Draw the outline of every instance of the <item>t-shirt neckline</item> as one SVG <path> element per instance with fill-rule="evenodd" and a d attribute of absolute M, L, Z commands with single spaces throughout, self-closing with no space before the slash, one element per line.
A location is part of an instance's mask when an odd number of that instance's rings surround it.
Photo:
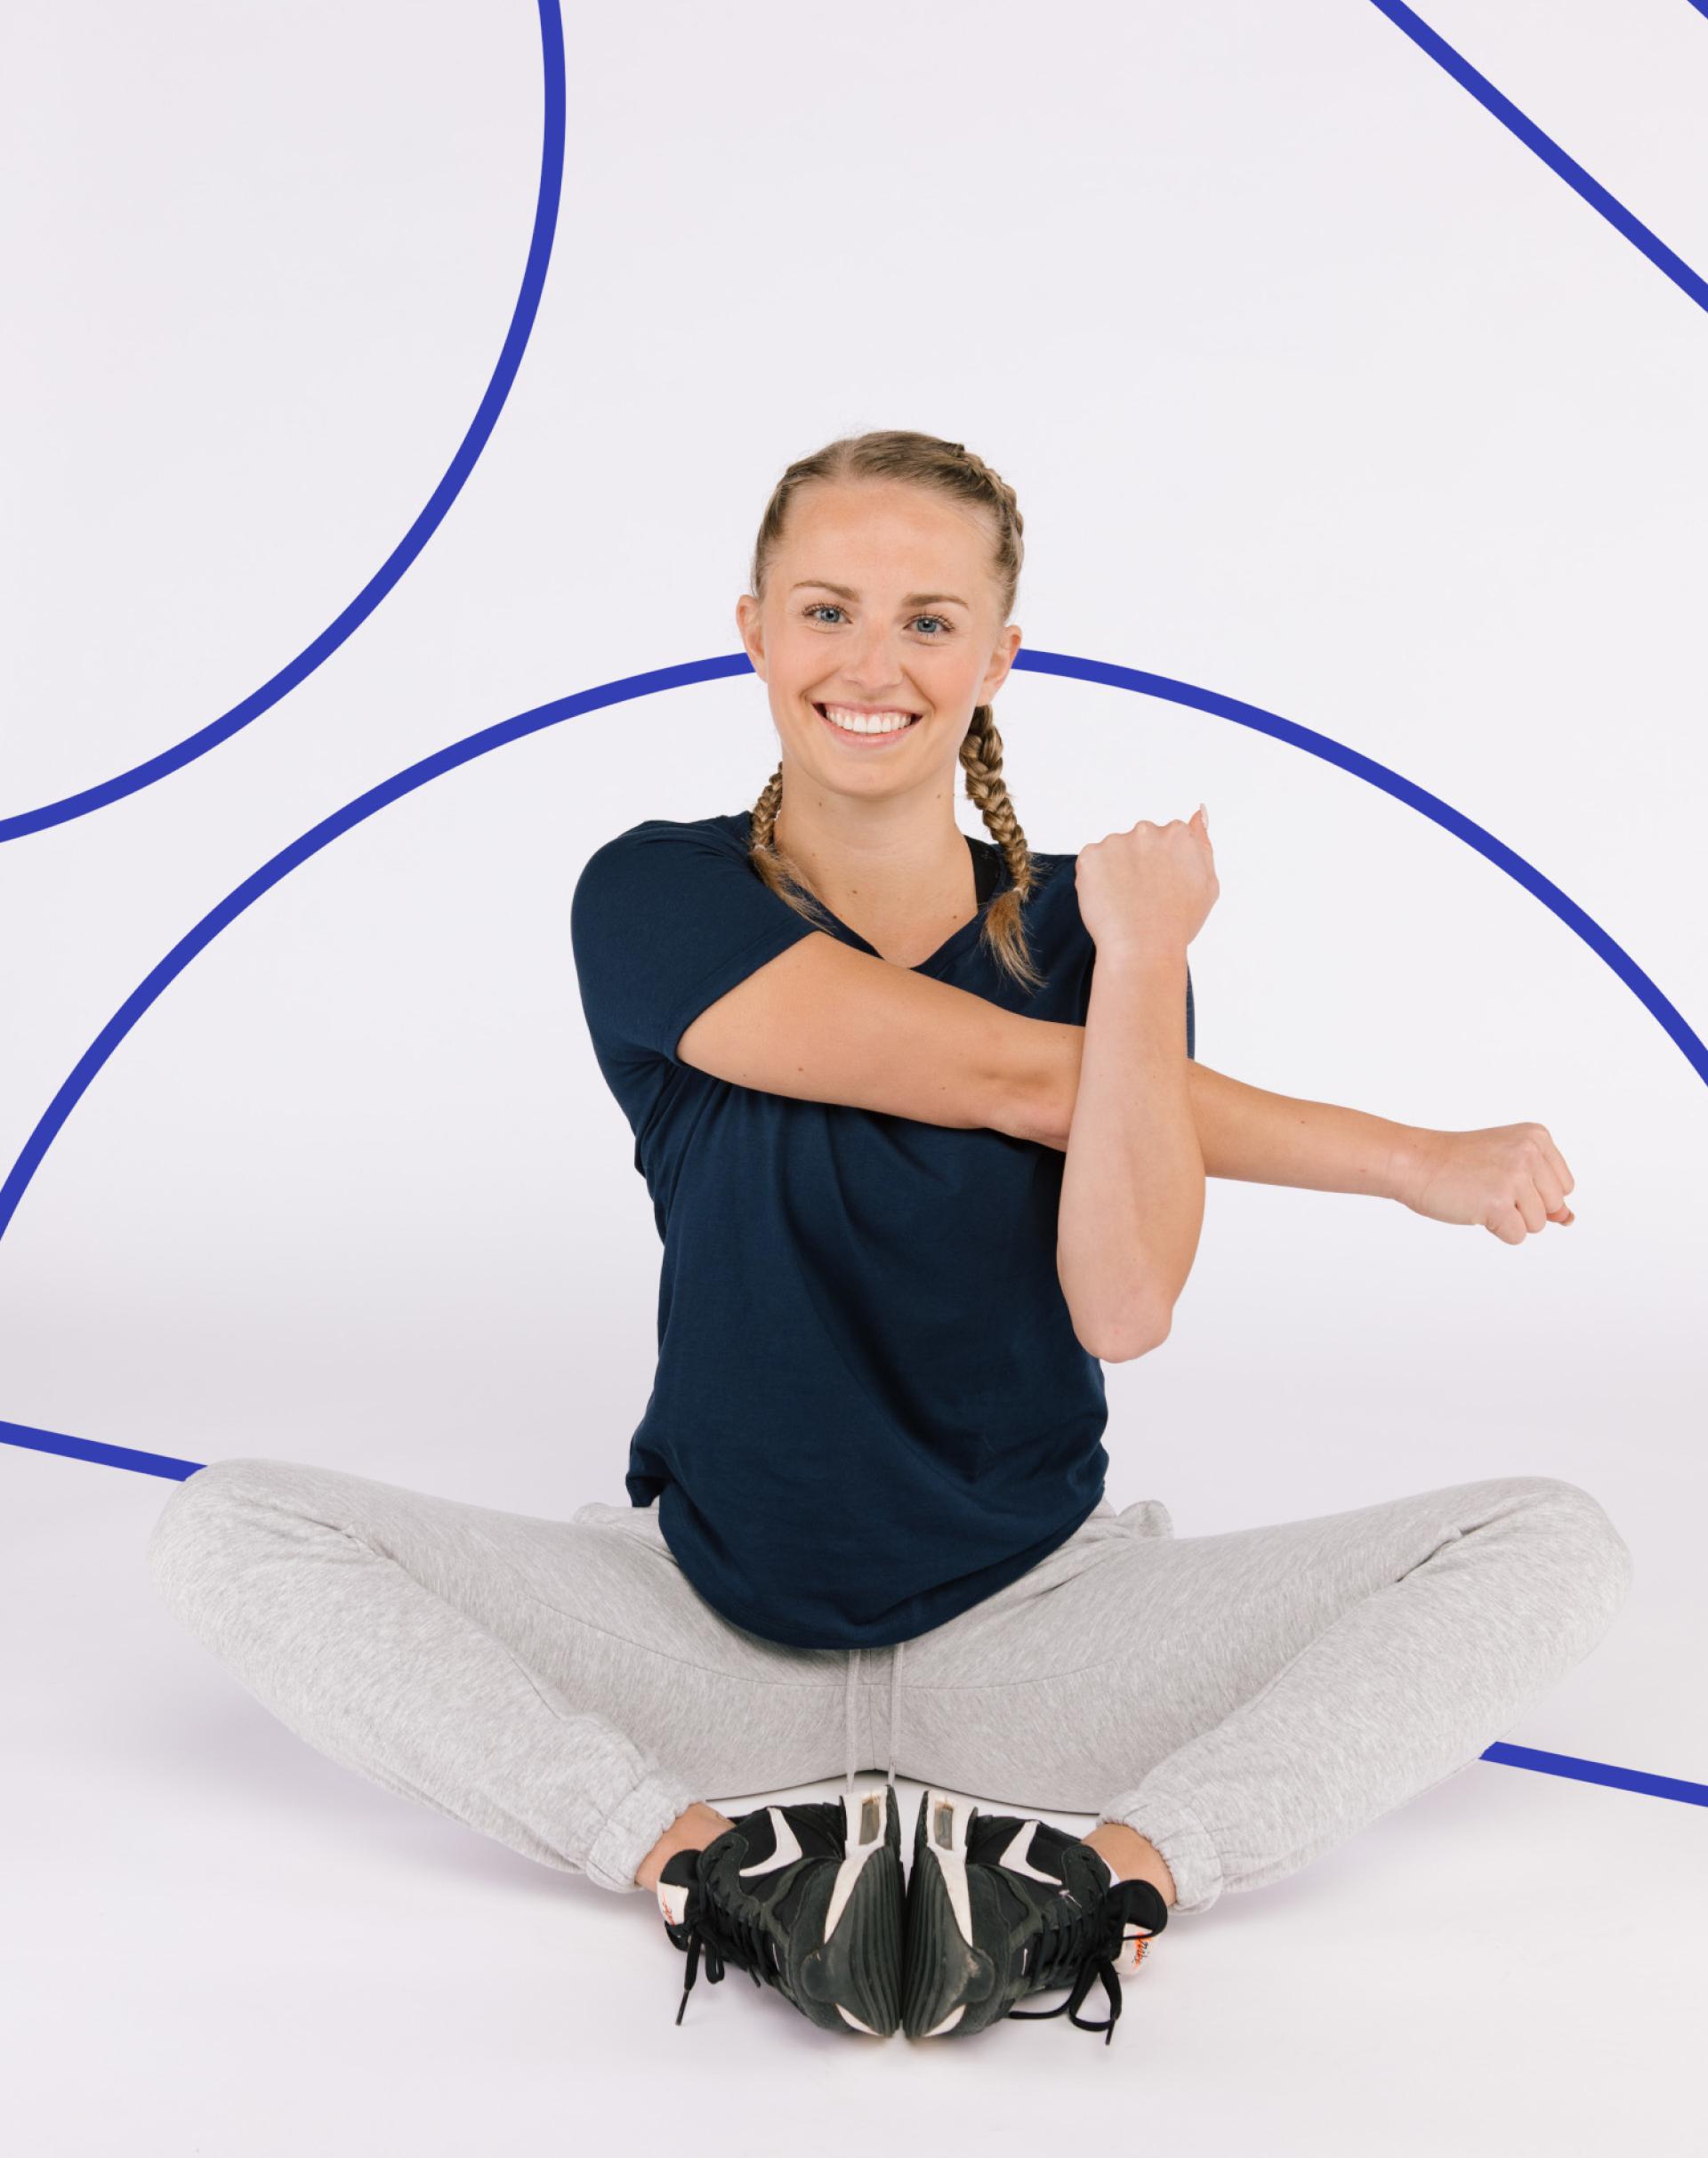
<path fill-rule="evenodd" d="M 981 851 L 981 844 L 963 831 L 963 835 L 972 858 L 978 902 L 974 916 L 954 930 L 931 954 L 907 970 L 918 972 L 930 970 L 958 951 L 966 941 L 979 933 L 989 903 L 1001 890 L 1005 878 L 1006 864 L 999 851 Z M 882 958 L 874 946 L 834 914 L 821 899 L 818 904 L 849 939 L 865 952 Z"/>

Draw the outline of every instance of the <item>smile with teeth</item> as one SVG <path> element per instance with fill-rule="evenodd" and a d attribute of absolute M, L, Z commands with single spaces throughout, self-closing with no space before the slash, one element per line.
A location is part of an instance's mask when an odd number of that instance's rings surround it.
<path fill-rule="evenodd" d="M 918 719 L 918 714 L 898 710 L 869 713 L 834 704 L 818 704 L 814 707 L 838 734 L 867 737 L 893 735 L 904 731 Z"/>

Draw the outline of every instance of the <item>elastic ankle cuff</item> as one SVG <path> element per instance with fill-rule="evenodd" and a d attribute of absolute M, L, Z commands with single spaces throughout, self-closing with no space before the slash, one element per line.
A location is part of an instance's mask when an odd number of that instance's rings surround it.
<path fill-rule="evenodd" d="M 1206 1828 L 1190 1808 L 1175 1800 L 1147 1793 L 1141 1786 L 1112 1800 L 1099 1816 L 1099 1821 L 1125 1825 L 1151 1842 L 1162 1856 L 1175 1884 L 1174 1911 L 1191 1915 L 1211 1908 L 1224 1890 L 1225 1882 L 1217 1846 Z"/>
<path fill-rule="evenodd" d="M 584 1868 L 588 1878 L 602 1888 L 617 1891 L 636 1889 L 635 1871 L 670 1825 L 703 1795 L 681 1776 L 664 1768 L 647 1775 L 609 1815 L 590 1848 Z"/>

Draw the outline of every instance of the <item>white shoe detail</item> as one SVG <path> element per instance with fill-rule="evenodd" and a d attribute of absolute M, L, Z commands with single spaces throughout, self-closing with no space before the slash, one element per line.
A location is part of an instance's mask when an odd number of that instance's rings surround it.
<path fill-rule="evenodd" d="M 689 1888 L 687 1884 L 666 1882 L 661 1879 L 657 1884 L 657 1899 L 667 1924 L 680 1926 L 684 1922 Z"/>
<path fill-rule="evenodd" d="M 775 1848 L 770 1855 L 737 1869 L 739 1876 L 746 1876 L 775 1871 L 802 1857 L 803 1853 L 796 1834 L 780 1807 L 773 1805 L 765 1808 L 773 1820 Z"/>
<path fill-rule="evenodd" d="M 1041 1870 L 1031 1864 L 1028 1856 L 1035 1833 L 1041 1824 L 1037 1818 L 1024 1821 L 1001 1855 L 996 1863 L 1005 1869 L 1035 1880 L 1058 1890 L 1063 1886 L 1059 1875 Z"/>
<path fill-rule="evenodd" d="M 939 2024 L 922 2035 L 931 2037 L 946 2033 L 954 2028 L 965 2013 L 965 2002 L 958 2006 Z"/>
<path fill-rule="evenodd" d="M 838 1869 L 823 1927 L 825 1939 L 830 1938 L 858 1885 L 862 1870 L 877 1851 L 885 1847 L 884 1785 L 872 1790 L 842 1794 L 846 1856 Z M 876 1821 L 876 1837 L 863 1843 L 857 1840 L 857 1826 L 870 1827 Z M 874 1797 L 881 1802 L 875 1811 L 871 1807 Z"/>
<path fill-rule="evenodd" d="M 957 1928 L 968 1945 L 972 1946 L 973 1934 L 967 1876 L 966 1841 L 970 1809 L 960 1805 L 950 1794 L 930 1789 L 926 1796 L 926 1852 L 935 1860 L 948 1896 Z"/>
<path fill-rule="evenodd" d="M 1130 1923 L 1125 1929 L 1113 1960 L 1116 1971 L 1124 1979 L 1140 1969 L 1153 1937 L 1139 1931 Z"/>
<path fill-rule="evenodd" d="M 847 2024 L 855 2029 L 870 2035 L 880 2036 L 883 2035 L 852 2014 L 850 2009 L 837 2002 L 838 2011 Z"/>

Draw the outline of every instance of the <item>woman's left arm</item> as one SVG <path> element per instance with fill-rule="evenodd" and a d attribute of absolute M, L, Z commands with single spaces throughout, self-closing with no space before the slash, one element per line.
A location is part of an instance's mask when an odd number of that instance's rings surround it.
<path fill-rule="evenodd" d="M 1393 1199 L 1426 1219 L 1485 1228 L 1502 1241 L 1517 1244 L 1551 1222 L 1567 1227 L 1576 1219 L 1567 1201 L 1575 1180 L 1546 1125 L 1533 1121 L 1459 1131 L 1413 1126 L 1348 1107 L 1276 1093 L 1188 1060 L 1186 1080 L 1204 1176 Z M 1076 1025 L 1039 1023 L 1038 1054 L 1029 1070 L 1028 1108 L 1015 1131 L 1059 1150 L 1068 1147 L 1088 1031 Z"/>
<path fill-rule="evenodd" d="M 1057 1271 L 1078 1340 L 1104 1361 L 1124 1361 L 1148 1352 L 1167 1336 L 1173 1305 L 1193 1265 L 1204 1215 L 1205 1171 L 1193 1103 L 1185 1036 L 1186 946 L 1100 955 L 1092 974 L 1086 1019 L 1080 1038 L 1058 1215 Z"/>

